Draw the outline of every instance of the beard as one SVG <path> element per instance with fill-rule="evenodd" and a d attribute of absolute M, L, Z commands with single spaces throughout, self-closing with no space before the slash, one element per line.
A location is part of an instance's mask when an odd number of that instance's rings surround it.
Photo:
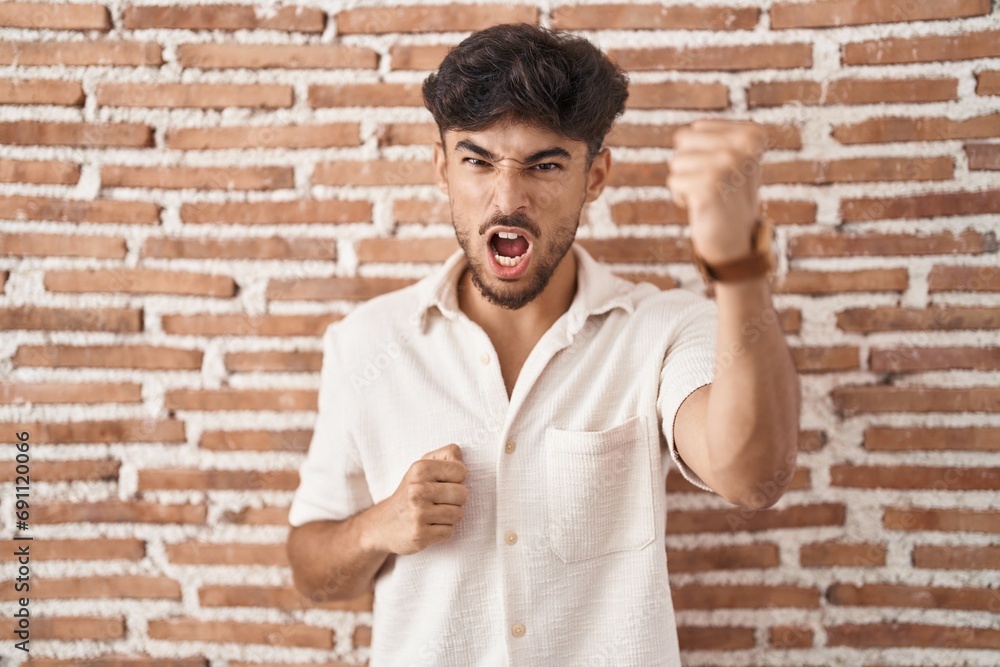
<path fill-rule="evenodd" d="M 532 220 L 520 213 L 510 215 L 496 214 L 480 226 L 478 233 L 480 238 L 492 226 L 502 226 L 523 229 L 531 234 L 535 240 L 530 259 L 532 264 L 527 275 L 515 281 L 503 281 L 492 276 L 482 257 L 482 253 L 475 251 L 471 234 L 462 230 L 452 217 L 457 239 L 465 254 L 472 282 L 487 301 L 496 306 L 516 311 L 534 300 L 547 286 L 555 270 L 573 243 L 583 204 L 582 200 L 575 216 L 568 216 L 560 221 L 544 238 L 539 228 Z"/>

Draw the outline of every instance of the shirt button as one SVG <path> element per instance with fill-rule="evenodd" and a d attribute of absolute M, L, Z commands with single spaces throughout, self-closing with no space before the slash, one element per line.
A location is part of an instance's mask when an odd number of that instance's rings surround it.
<path fill-rule="evenodd" d="M 516 443 L 512 440 L 508 440 L 505 444 L 505 453 L 513 453 L 516 447 Z"/>
<path fill-rule="evenodd" d="M 511 632 L 514 637 L 522 637 L 525 633 L 525 626 L 520 623 L 516 623 L 511 627 Z"/>
<path fill-rule="evenodd" d="M 517 536 L 516 532 L 512 531 L 508 531 L 505 535 L 505 540 L 508 545 L 512 545 L 516 544 L 517 540 Z"/>
<path fill-rule="evenodd" d="M 490 355 L 485 352 L 480 355 L 480 360 L 483 365 L 488 365 L 490 362 Z"/>

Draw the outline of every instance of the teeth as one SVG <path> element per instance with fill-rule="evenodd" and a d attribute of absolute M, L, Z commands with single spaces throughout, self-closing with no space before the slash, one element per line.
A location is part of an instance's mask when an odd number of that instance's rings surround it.
<path fill-rule="evenodd" d="M 506 267 L 510 267 L 517 266 L 527 253 L 521 255 L 516 257 L 508 257 L 502 256 L 495 252 L 494 256 L 497 262 L 501 265 Z"/>
<path fill-rule="evenodd" d="M 519 237 L 519 235 L 513 232 L 507 232 L 501 231 L 496 234 L 501 238 L 506 239 L 515 239 Z"/>

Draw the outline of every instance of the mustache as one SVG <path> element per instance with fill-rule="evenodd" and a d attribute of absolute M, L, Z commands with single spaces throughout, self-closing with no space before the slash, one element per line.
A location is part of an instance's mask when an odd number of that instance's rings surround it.
<path fill-rule="evenodd" d="M 482 224 L 479 230 L 479 235 L 484 235 L 489 228 L 496 226 L 503 226 L 518 229 L 522 229 L 526 231 L 537 239 L 541 239 L 541 234 L 539 228 L 532 220 L 522 213 L 516 213 L 508 215 L 496 213 Z"/>

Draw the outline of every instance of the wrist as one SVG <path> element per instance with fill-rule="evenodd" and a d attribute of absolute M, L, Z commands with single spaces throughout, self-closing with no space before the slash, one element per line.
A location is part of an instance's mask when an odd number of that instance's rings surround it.
<path fill-rule="evenodd" d="M 392 553 L 385 543 L 382 526 L 382 519 L 383 503 L 378 503 L 353 517 L 357 534 L 357 544 L 364 551 L 370 554 L 381 554 Z"/>

